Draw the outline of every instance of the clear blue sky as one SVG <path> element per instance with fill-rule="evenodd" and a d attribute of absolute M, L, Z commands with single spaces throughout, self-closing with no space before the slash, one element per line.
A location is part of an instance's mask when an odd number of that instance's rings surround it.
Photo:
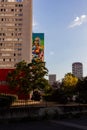
<path fill-rule="evenodd" d="M 45 55 L 46 67 L 48 68 L 49 72 L 49 74 L 56 74 L 57 76 L 57 80 L 59 80 L 63 78 L 66 73 L 71 72 L 72 72 L 72 63 L 75 62 L 82 62 L 83 64 L 83 76 L 87 76 L 87 0 L 33 0 L 33 32 L 41 32 L 45 33 Z"/>

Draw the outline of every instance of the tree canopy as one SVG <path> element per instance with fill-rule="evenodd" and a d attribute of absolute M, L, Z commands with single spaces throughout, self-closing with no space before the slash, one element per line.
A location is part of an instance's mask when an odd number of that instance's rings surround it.
<path fill-rule="evenodd" d="M 7 80 L 8 83 L 10 88 L 13 89 L 14 89 L 18 90 L 18 94 L 22 93 L 23 92 L 25 94 L 29 94 L 29 93 L 32 89 L 33 91 L 37 88 L 40 89 L 44 89 L 46 84 L 47 84 L 47 79 L 46 81 L 45 77 L 48 73 L 48 69 L 45 66 L 45 62 L 43 62 L 39 60 L 35 61 L 30 62 L 32 63 L 27 63 L 24 61 L 22 61 L 16 64 L 16 67 L 12 72 L 8 73 Z"/>
<path fill-rule="evenodd" d="M 62 82 L 65 87 L 70 87 L 68 88 L 72 87 L 75 87 L 78 81 L 78 78 L 73 75 L 74 74 L 68 73 L 67 73 L 64 78 Z"/>
<path fill-rule="evenodd" d="M 78 82 L 78 78 L 73 75 L 74 74 L 68 73 L 67 73 L 62 81 L 62 89 L 63 87 L 64 91 L 69 92 L 73 92 L 74 91 L 76 86 Z"/>

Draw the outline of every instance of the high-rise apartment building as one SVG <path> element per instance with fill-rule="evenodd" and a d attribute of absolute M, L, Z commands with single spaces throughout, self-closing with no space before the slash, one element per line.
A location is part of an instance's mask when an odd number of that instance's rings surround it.
<path fill-rule="evenodd" d="M 51 86 L 55 81 L 56 83 L 56 74 L 50 74 L 49 77 L 49 82 Z"/>
<path fill-rule="evenodd" d="M 32 0 L 0 0 L 0 68 L 14 68 L 15 64 L 23 60 L 27 61 L 25 62 L 30 62 L 32 58 Z"/>
<path fill-rule="evenodd" d="M 76 62 L 72 64 L 72 74 L 80 79 L 83 77 L 83 67 L 82 63 L 78 62 Z"/>

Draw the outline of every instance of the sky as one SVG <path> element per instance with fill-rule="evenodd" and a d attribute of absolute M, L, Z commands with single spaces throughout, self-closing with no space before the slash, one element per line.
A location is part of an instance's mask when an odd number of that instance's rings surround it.
<path fill-rule="evenodd" d="M 44 33 L 45 35 L 45 56 L 44 54 L 47 70 L 48 68 L 49 72 L 48 74 L 56 74 L 57 76 L 57 80 L 61 80 L 67 73 L 72 72 L 72 63 L 75 62 L 81 62 L 83 65 L 83 75 L 84 77 L 87 76 L 87 0 L 33 0 L 33 32 L 36 33 Z"/>

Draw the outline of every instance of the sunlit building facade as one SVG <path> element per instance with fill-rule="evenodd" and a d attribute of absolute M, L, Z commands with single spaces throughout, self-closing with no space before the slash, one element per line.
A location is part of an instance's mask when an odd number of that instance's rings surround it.
<path fill-rule="evenodd" d="M 29 63 L 31 61 L 32 57 L 32 0 L 0 0 L 0 68 L 14 68 L 16 63 L 20 62 L 20 61 L 24 60 Z"/>
<path fill-rule="evenodd" d="M 72 74 L 78 78 L 81 79 L 83 76 L 83 64 L 79 62 L 76 62 L 72 64 Z"/>

